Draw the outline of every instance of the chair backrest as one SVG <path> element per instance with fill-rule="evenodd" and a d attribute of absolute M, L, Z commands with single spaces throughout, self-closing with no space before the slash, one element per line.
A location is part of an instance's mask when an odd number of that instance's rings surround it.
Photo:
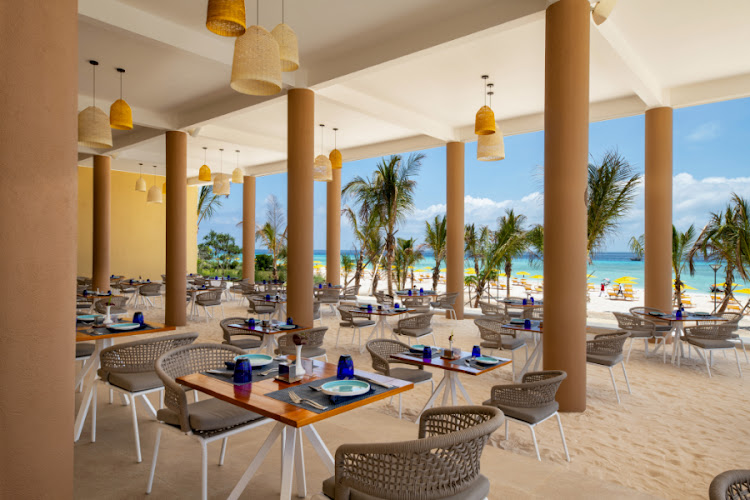
<path fill-rule="evenodd" d="M 177 347 L 192 344 L 198 337 L 198 333 L 191 332 L 171 335 L 124 343 L 103 349 L 100 354 L 101 366 L 105 371 L 116 373 L 153 372 L 155 361 L 163 354 Z"/>
<path fill-rule="evenodd" d="M 207 284 L 207 280 L 203 278 L 195 278 L 193 281 L 195 285 L 200 286 Z"/>
<path fill-rule="evenodd" d="M 373 369 L 378 372 L 388 375 L 390 374 L 390 355 L 408 351 L 410 345 L 391 339 L 374 339 L 366 343 L 366 347 L 371 356 Z"/>
<path fill-rule="evenodd" d="M 541 321 L 544 319 L 543 314 L 543 306 L 540 305 L 536 306 L 532 306 L 524 308 L 522 315 L 523 319 L 537 320 Z"/>
<path fill-rule="evenodd" d="M 639 307 L 634 307 L 629 309 L 630 313 L 637 316 L 639 315 L 643 317 L 648 316 L 650 312 L 659 313 L 665 313 L 659 309 L 655 308 L 642 306 L 637 306 Z"/>
<path fill-rule="evenodd" d="M 157 283 L 148 283 L 140 287 L 139 293 L 143 295 L 159 295 L 161 290 L 161 284 Z"/>
<path fill-rule="evenodd" d="M 730 470 L 721 473 L 714 478 L 710 484 L 709 489 L 709 500 L 748 500 L 750 497 L 750 470 Z"/>
<path fill-rule="evenodd" d="M 341 318 L 343 322 L 347 322 L 352 323 L 355 318 L 371 318 L 367 313 L 360 310 L 358 306 L 346 305 L 342 305 L 337 308 L 339 312 Z"/>
<path fill-rule="evenodd" d="M 125 309 L 127 297 L 117 296 L 111 296 L 106 298 L 102 298 L 95 301 L 94 305 L 94 309 L 101 314 L 105 314 L 107 306 L 110 306 L 114 309 Z"/>
<path fill-rule="evenodd" d="M 456 300 L 458 296 L 458 293 L 448 293 L 438 296 L 437 301 L 435 301 L 439 303 L 439 307 L 453 307 Z"/>
<path fill-rule="evenodd" d="M 686 337 L 700 339 L 706 339 L 725 340 L 729 339 L 736 328 L 733 324 L 720 323 L 716 322 L 715 324 L 702 324 L 695 326 L 685 327 L 684 332 Z"/>
<path fill-rule="evenodd" d="M 587 354 L 605 355 L 610 356 L 622 354 L 623 350 L 623 346 L 625 342 L 630 335 L 628 332 L 617 332 L 613 333 L 609 333 L 596 335 L 593 340 L 587 341 L 586 345 L 586 350 Z"/>
<path fill-rule="evenodd" d="M 502 311 L 499 305 L 483 301 L 479 301 L 479 305 L 483 315 L 491 315 L 504 314 L 504 307 Z"/>
<path fill-rule="evenodd" d="M 393 306 L 394 302 L 394 298 L 391 296 L 382 291 L 377 291 L 375 294 L 376 300 L 378 304 L 384 305 Z"/>
<path fill-rule="evenodd" d="M 429 328 L 434 315 L 433 311 L 428 313 L 414 315 L 410 317 L 402 319 L 398 321 L 398 328 L 417 329 Z"/>
<path fill-rule="evenodd" d="M 191 429 L 189 422 L 189 412 L 185 388 L 175 380 L 179 377 L 195 373 L 204 372 L 211 369 L 225 369 L 225 361 L 231 361 L 238 355 L 244 354 L 243 350 L 237 347 L 225 344 L 208 343 L 183 346 L 173 349 L 161 355 L 155 363 L 155 370 L 165 386 L 164 403 L 167 407 L 178 414 L 181 430 L 188 433 Z"/>
<path fill-rule="evenodd" d="M 558 370 L 546 370 L 548 371 L 528 372 L 522 377 L 521 383 L 500 385 L 494 386 L 491 391 L 491 400 L 500 400 L 506 405 L 526 408 L 537 408 L 546 406 L 554 402 L 556 393 L 561 383 L 567 376 L 566 372 Z"/>
<path fill-rule="evenodd" d="M 320 289 L 319 300 L 323 302 L 338 302 L 340 299 L 340 290 L 336 288 L 325 288 Z"/>
<path fill-rule="evenodd" d="M 341 300 L 356 300 L 356 297 L 359 293 L 360 285 L 353 286 L 347 287 L 341 292 Z"/>
<path fill-rule="evenodd" d="M 655 323 L 648 320 L 643 317 L 636 316 L 632 314 L 613 312 L 613 314 L 618 323 L 618 327 L 627 331 L 648 331 L 655 332 Z"/>
<path fill-rule="evenodd" d="M 430 297 L 428 296 L 406 296 L 401 298 L 401 301 L 405 307 L 409 308 L 412 307 L 423 307 L 429 305 L 429 301 Z"/>
<path fill-rule="evenodd" d="M 308 348 L 306 349 L 321 347 L 323 344 L 325 334 L 328 330 L 328 326 L 319 326 L 300 333 L 296 332 L 307 340 L 302 349 Z M 296 346 L 293 341 L 293 336 L 296 334 L 289 333 L 279 338 L 278 342 L 280 350 L 289 352 L 288 348 L 292 348 L 292 352 Z"/>
<path fill-rule="evenodd" d="M 231 342 L 232 335 L 246 335 L 257 337 L 262 339 L 263 335 L 262 333 L 251 331 L 241 328 L 233 327 L 229 325 L 238 324 L 242 325 L 247 323 L 244 317 L 230 317 L 220 321 L 220 326 L 222 330 L 224 340 L 227 342 Z"/>
<path fill-rule="evenodd" d="M 196 300 L 197 302 L 206 301 L 221 301 L 222 294 L 222 290 L 211 290 L 213 291 L 204 292 L 197 295 Z"/>
<path fill-rule="evenodd" d="M 474 320 L 474 324 L 479 328 L 480 336 L 483 340 L 499 342 L 502 335 L 506 335 L 516 338 L 516 331 L 514 330 L 503 328 L 503 321 L 501 320 L 490 318 L 478 318 Z"/>
<path fill-rule="evenodd" d="M 321 303 L 318 301 L 314 301 L 313 304 L 313 320 L 320 319 L 322 318 L 320 310 Z"/>

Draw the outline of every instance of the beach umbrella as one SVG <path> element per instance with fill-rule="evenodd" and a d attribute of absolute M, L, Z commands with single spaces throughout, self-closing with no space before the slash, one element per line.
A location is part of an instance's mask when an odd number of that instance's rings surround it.
<path fill-rule="evenodd" d="M 322 262 L 317 260 L 316 260 L 312 263 L 317 264 L 322 264 Z"/>
<path fill-rule="evenodd" d="M 476 274 L 475 270 L 471 268 L 466 268 L 465 270 L 465 274 Z"/>
<path fill-rule="evenodd" d="M 635 282 L 630 279 L 628 279 L 625 277 L 621 278 L 619 278 L 615 280 L 614 279 L 614 283 L 621 284 L 636 284 Z"/>
<path fill-rule="evenodd" d="M 596 277 L 593 273 L 588 275 L 587 274 L 587 278 L 596 278 Z"/>
<path fill-rule="evenodd" d="M 683 283 L 682 287 L 680 287 L 684 290 L 695 290 L 697 289 L 693 287 Z M 675 287 L 676 289 L 676 286 Z"/>
<path fill-rule="evenodd" d="M 724 287 L 727 285 L 723 282 L 721 283 L 719 283 L 715 286 L 720 287 Z M 733 282 L 731 286 L 738 286 L 738 284 Z"/>
<path fill-rule="evenodd" d="M 523 271 L 519 272 L 518 272 L 515 274 L 522 276 L 526 276 L 530 275 L 530 273 Z"/>
<path fill-rule="evenodd" d="M 441 267 L 440 272 L 446 272 L 447 270 L 446 268 L 442 268 Z"/>
<path fill-rule="evenodd" d="M 535 275 L 531 277 L 533 278 L 531 279 L 543 279 L 543 275 Z"/>
<path fill-rule="evenodd" d="M 733 292 L 736 293 L 750 294 L 750 289 L 746 288 L 742 288 L 744 289 L 736 290 Z"/>
<path fill-rule="evenodd" d="M 639 278 L 628 276 L 624 276 L 619 279 L 636 280 Z"/>

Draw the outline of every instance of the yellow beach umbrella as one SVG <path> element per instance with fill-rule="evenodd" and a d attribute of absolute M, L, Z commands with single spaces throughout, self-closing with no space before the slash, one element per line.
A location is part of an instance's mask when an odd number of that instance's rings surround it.
<path fill-rule="evenodd" d="M 619 278 L 615 280 L 614 279 L 614 283 L 621 284 L 636 284 L 635 282 L 630 279 L 624 278 Z"/>
<path fill-rule="evenodd" d="M 733 292 L 735 293 L 750 294 L 750 289 L 746 288 L 742 288 L 744 289 L 736 290 Z"/>
<path fill-rule="evenodd" d="M 533 278 L 531 279 L 543 279 L 543 275 L 535 275 L 531 277 Z"/>
<path fill-rule="evenodd" d="M 518 272 L 515 274 L 522 276 L 526 276 L 530 275 L 530 273 L 523 271 L 519 272 Z"/>
<path fill-rule="evenodd" d="M 624 276 L 619 279 L 637 280 L 639 278 L 628 276 Z"/>
<path fill-rule="evenodd" d="M 475 270 L 471 268 L 467 268 L 466 270 L 465 268 L 465 274 L 476 274 Z"/>
<path fill-rule="evenodd" d="M 317 264 L 322 264 L 322 262 L 318 260 L 316 260 L 312 263 Z"/>
<path fill-rule="evenodd" d="M 686 284 L 683 284 L 681 288 L 683 290 L 695 290 L 697 289 L 693 287 Z M 676 286 L 675 287 L 676 289 Z"/>
<path fill-rule="evenodd" d="M 588 275 L 587 274 L 587 278 L 596 278 L 596 277 L 593 273 Z"/>
<path fill-rule="evenodd" d="M 721 283 L 719 283 L 715 286 L 720 287 L 724 287 L 727 285 L 723 282 Z M 738 284 L 733 282 L 731 286 L 738 286 Z"/>
<path fill-rule="evenodd" d="M 446 272 L 447 270 L 446 268 L 442 268 L 441 267 L 440 272 Z"/>

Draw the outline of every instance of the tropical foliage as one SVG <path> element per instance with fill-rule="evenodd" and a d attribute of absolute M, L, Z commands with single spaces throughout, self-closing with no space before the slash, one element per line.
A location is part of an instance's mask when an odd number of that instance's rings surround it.
<path fill-rule="evenodd" d="M 344 275 L 344 287 L 348 287 L 350 282 L 349 275 L 353 273 L 355 269 L 355 259 L 351 255 L 347 254 L 342 254 L 340 262 L 342 271 Z"/>
<path fill-rule="evenodd" d="M 270 252 L 272 260 L 272 279 L 279 279 L 279 266 L 280 262 L 286 259 L 286 224 L 283 210 L 278 200 L 274 195 L 270 195 L 267 200 L 266 213 L 266 222 L 256 228 L 256 241 L 259 240 L 266 249 Z"/>
<path fill-rule="evenodd" d="M 398 237 L 397 244 L 397 248 L 395 253 L 394 266 L 396 274 L 396 281 L 400 289 L 406 288 L 407 277 L 411 276 L 411 286 L 414 287 L 414 274 L 413 270 L 416 263 L 423 258 L 423 253 L 424 245 L 418 245 L 415 238 L 403 239 Z"/>
<path fill-rule="evenodd" d="M 498 219 L 498 229 L 496 233 L 496 238 L 498 242 L 498 250 L 501 254 L 501 258 L 504 263 L 504 272 L 506 276 L 506 291 L 508 298 L 510 295 L 510 278 L 512 274 L 512 259 L 522 256 L 527 250 L 530 244 L 528 234 L 523 226 L 526 220 L 525 215 L 517 214 L 511 209 L 506 211 L 506 215 Z"/>
<path fill-rule="evenodd" d="M 212 218 L 218 208 L 220 208 L 222 204 L 219 195 L 213 195 L 212 186 L 208 185 L 209 186 L 202 186 L 200 191 L 197 208 L 197 215 L 198 217 L 197 222 L 198 228 L 204 219 L 208 220 Z"/>
<path fill-rule="evenodd" d="M 631 237 L 629 241 L 629 248 L 632 254 L 633 253 L 637 260 L 642 260 L 644 256 L 645 252 L 645 235 L 641 235 L 641 236 L 637 238 L 634 236 Z"/>
<path fill-rule="evenodd" d="M 692 250 L 695 243 L 696 237 L 695 227 L 692 225 L 684 232 L 680 232 L 673 224 L 672 229 L 672 268 L 675 278 L 675 292 L 678 304 L 678 308 L 682 306 L 682 287 L 681 276 L 687 266 L 691 276 L 695 273 L 693 254 Z"/>
<path fill-rule="evenodd" d="M 435 263 L 432 272 L 432 290 L 437 290 L 442 262 L 445 260 L 447 252 L 447 224 L 446 216 L 435 216 L 433 224 L 425 220 L 426 227 L 425 238 L 426 246 L 432 250 Z"/>
<path fill-rule="evenodd" d="M 241 253 L 241 249 L 236 244 L 234 237 L 226 233 L 218 233 L 212 230 L 204 237 L 203 242 L 199 246 L 199 256 L 204 262 L 208 263 L 217 270 L 218 274 L 223 276 L 226 270 L 235 268 L 238 264 L 238 259 Z"/>

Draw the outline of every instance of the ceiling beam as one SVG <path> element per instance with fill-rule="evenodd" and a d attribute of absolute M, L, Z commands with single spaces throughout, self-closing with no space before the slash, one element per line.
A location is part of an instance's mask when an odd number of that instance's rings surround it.
<path fill-rule="evenodd" d="M 238 145 L 242 145 L 256 149 L 260 149 L 272 151 L 279 153 L 287 154 L 287 144 L 285 138 L 280 137 L 276 137 L 233 129 L 214 125 L 205 125 L 193 137 L 231 143 Z"/>
<path fill-rule="evenodd" d="M 686 107 L 734 99 L 750 97 L 750 73 L 743 74 L 701 82 L 670 88 L 671 102 L 672 107 Z"/>
<path fill-rule="evenodd" d="M 150 110 L 136 106 L 131 106 L 133 120 L 133 124 L 151 128 L 157 128 L 163 130 L 175 130 L 177 126 L 177 122 L 176 117 L 162 113 L 156 113 Z M 92 95 L 78 94 L 78 103 L 79 112 L 89 106 L 93 99 Z M 116 100 L 114 99 L 107 100 L 102 96 L 98 96 L 99 106 L 109 115 L 106 105 L 102 107 L 102 102 L 108 102 Z"/>

